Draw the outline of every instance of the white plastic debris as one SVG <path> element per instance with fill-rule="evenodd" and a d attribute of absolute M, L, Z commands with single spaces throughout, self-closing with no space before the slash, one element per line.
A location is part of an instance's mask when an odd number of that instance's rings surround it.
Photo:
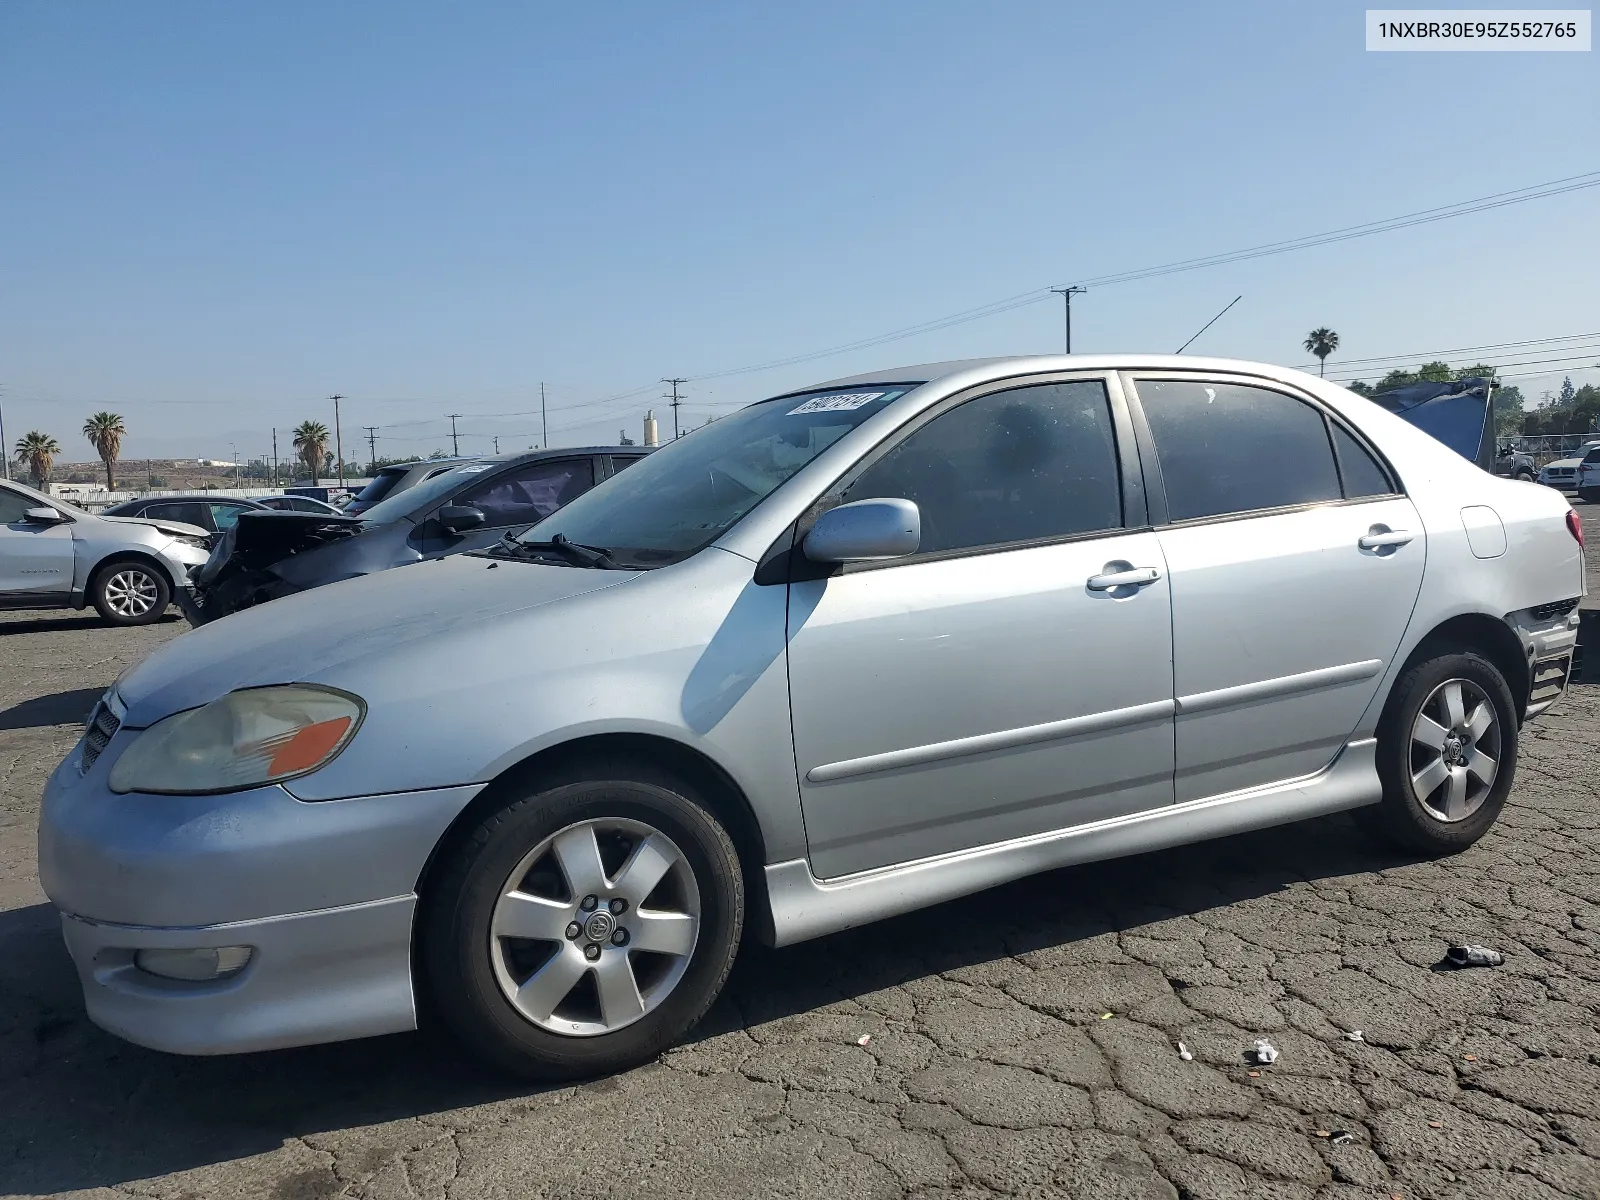
<path fill-rule="evenodd" d="M 1354 1042 L 1364 1042 L 1363 1030 L 1352 1030 L 1345 1034 L 1345 1039 Z"/>
<path fill-rule="evenodd" d="M 1279 1052 L 1267 1039 L 1257 1039 L 1253 1046 L 1253 1052 L 1256 1062 L 1265 1065 L 1273 1064 L 1279 1058 Z"/>
<path fill-rule="evenodd" d="M 855 1041 L 858 1046 L 866 1047 L 871 1043 L 872 1039 L 871 1034 L 863 1034 Z"/>
<path fill-rule="evenodd" d="M 1339 1130 L 1331 1133 L 1330 1140 L 1333 1144 L 1348 1144 L 1355 1140 L 1353 1135 L 1347 1131 Z"/>
<path fill-rule="evenodd" d="M 1181 1060 L 1186 1061 L 1193 1061 L 1193 1056 L 1183 1042 L 1179 1041 L 1177 1044 L 1178 1053 Z"/>
<path fill-rule="evenodd" d="M 1475 945 L 1451 945 L 1447 951 L 1447 958 L 1456 967 L 1495 967 L 1504 964 L 1504 955 L 1497 950 Z"/>

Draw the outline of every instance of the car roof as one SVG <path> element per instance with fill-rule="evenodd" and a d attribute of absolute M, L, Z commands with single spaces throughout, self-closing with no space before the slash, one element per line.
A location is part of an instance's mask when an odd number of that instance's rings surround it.
<path fill-rule="evenodd" d="M 498 455 L 464 456 L 439 459 L 424 459 L 388 465 L 378 470 L 398 472 L 437 466 L 450 467 L 482 462 L 503 463 L 544 458 L 557 458 L 588 454 L 626 454 L 647 452 L 654 448 L 635 445 L 603 445 L 598 446 L 558 447 L 503 453 Z"/>
<path fill-rule="evenodd" d="M 266 507 L 257 500 L 249 498 L 200 493 L 131 498 L 117 503 L 109 508 L 119 508 L 134 504 L 157 503 L 189 503 L 193 502 L 212 503 L 232 503 L 255 507 Z"/>
<path fill-rule="evenodd" d="M 1162 370 L 1209 371 L 1245 374 L 1299 381 L 1317 378 L 1291 368 L 1249 360 L 1165 354 L 1024 355 L 940 361 L 906 365 L 847 376 L 791 390 L 783 395 L 867 384 L 923 384 L 943 382 L 957 376 L 966 376 L 974 384 L 1018 374 L 1051 371 Z"/>

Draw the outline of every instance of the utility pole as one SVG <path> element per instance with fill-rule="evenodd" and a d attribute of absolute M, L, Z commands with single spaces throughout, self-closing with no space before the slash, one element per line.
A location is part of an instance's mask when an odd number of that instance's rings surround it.
<path fill-rule="evenodd" d="M 494 452 L 497 456 L 499 454 L 498 443 L 498 436 L 493 437 Z"/>
<path fill-rule="evenodd" d="M 1065 314 L 1065 353 L 1070 354 L 1072 350 L 1071 325 L 1071 300 L 1073 295 L 1086 293 L 1087 288 L 1081 286 L 1074 285 L 1064 288 L 1050 288 L 1050 292 L 1063 295 Z"/>
<path fill-rule="evenodd" d="M 272 430 L 272 445 L 273 481 L 272 485 L 275 489 L 278 485 L 279 477 L 278 446 L 275 426 Z"/>
<path fill-rule="evenodd" d="M 10 446 L 5 440 L 3 417 L 3 406 L 0 406 L 0 470 L 6 480 L 10 480 Z"/>
<path fill-rule="evenodd" d="M 376 463 L 375 442 L 376 426 L 363 426 L 366 431 L 369 443 L 369 473 L 376 476 Z"/>
<path fill-rule="evenodd" d="M 329 398 L 334 402 L 335 409 L 336 429 L 335 427 L 338 484 L 340 489 L 344 489 L 344 462 L 342 454 L 342 437 L 340 425 L 340 414 L 339 403 L 344 397 L 338 393 Z"/>
<path fill-rule="evenodd" d="M 541 448 L 548 449 L 548 429 L 545 390 L 545 385 L 541 381 L 540 386 L 541 406 L 542 440 Z"/>
<path fill-rule="evenodd" d="M 230 457 L 232 461 L 235 487 L 237 489 L 239 485 L 239 465 L 236 444 L 230 442 Z"/>
<path fill-rule="evenodd" d="M 453 455 L 459 457 L 459 446 L 458 437 L 456 429 L 456 420 L 461 414 L 457 413 L 447 414 L 452 424 L 452 437 Z"/>
<path fill-rule="evenodd" d="M 673 386 L 670 401 L 673 410 L 674 428 L 674 440 L 680 436 L 679 421 L 679 407 L 680 403 L 679 386 L 687 382 L 685 378 L 669 378 L 661 380 Z"/>

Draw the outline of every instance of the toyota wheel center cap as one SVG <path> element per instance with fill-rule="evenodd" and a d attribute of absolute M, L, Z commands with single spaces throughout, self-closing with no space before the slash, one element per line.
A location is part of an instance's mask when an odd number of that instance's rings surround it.
<path fill-rule="evenodd" d="M 604 942 L 609 938 L 616 928 L 616 923 L 612 913 L 601 909 L 589 916 L 584 927 L 585 936 L 592 942 Z"/>

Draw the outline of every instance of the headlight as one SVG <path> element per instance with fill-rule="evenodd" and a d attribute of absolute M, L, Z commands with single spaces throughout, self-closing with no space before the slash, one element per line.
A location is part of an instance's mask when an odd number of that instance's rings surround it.
<path fill-rule="evenodd" d="M 168 717 L 145 730 L 120 757 L 110 773 L 109 787 L 117 793 L 206 794 L 246 789 L 307 774 L 330 762 L 350 741 L 365 714 L 364 702 L 349 693 L 319 686 L 295 684 L 238 690 L 202 707 Z"/>

